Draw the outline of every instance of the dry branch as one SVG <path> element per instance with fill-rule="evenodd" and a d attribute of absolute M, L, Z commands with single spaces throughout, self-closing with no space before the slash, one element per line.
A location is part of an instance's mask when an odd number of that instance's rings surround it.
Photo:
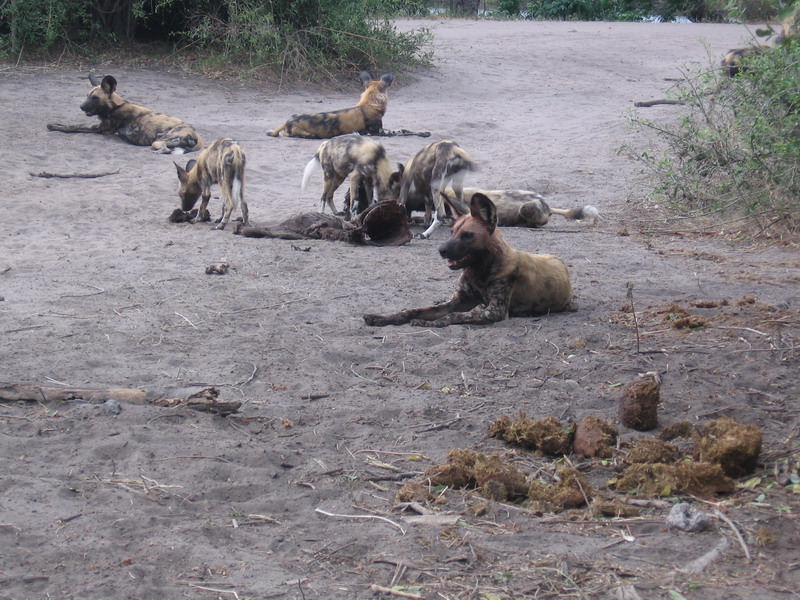
<path fill-rule="evenodd" d="M 204 389 L 186 398 L 157 398 L 149 401 L 146 390 L 135 388 L 63 388 L 21 384 L 0 385 L 0 402 L 36 402 L 59 401 L 79 399 L 92 403 L 100 403 L 111 400 L 133 404 L 152 404 L 160 406 L 175 407 L 184 406 L 191 409 L 225 416 L 238 412 L 242 402 L 224 402 L 217 399 L 219 391 L 213 387 Z"/>
<path fill-rule="evenodd" d="M 44 171 L 37 173 L 29 172 L 30 175 L 34 177 L 47 178 L 98 178 L 121 173 L 119 169 L 114 171 L 95 173 L 69 173 L 63 174 L 46 172 Z"/>
<path fill-rule="evenodd" d="M 634 102 L 634 107 L 651 107 L 657 105 L 683 105 L 686 103 L 680 100 L 662 99 L 654 99 L 656 100 L 642 101 L 638 101 Z"/>
<path fill-rule="evenodd" d="M 137 404 L 147 404 L 147 395 L 144 390 L 136 388 L 103 388 L 99 389 L 79 388 L 60 388 L 21 384 L 12 384 L 0 387 L 0 401 L 5 402 L 23 401 L 27 402 L 58 401 L 77 399 L 82 399 L 88 402 L 97 403 L 112 399 L 122 402 Z"/>

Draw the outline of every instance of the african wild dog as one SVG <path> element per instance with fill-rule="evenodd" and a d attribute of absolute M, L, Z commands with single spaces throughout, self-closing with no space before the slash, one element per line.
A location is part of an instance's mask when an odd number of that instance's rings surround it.
<path fill-rule="evenodd" d="M 458 205 L 459 213 L 468 212 L 460 196 L 466 171 L 474 170 L 475 166 L 468 154 L 454 141 L 444 140 L 426 145 L 403 166 L 398 201 L 405 206 L 409 214 L 415 210 L 424 210 L 426 230 L 419 237 L 429 238 L 445 216 L 445 202 L 441 194 L 449 183 L 454 191 L 454 202 Z"/>
<path fill-rule="evenodd" d="M 363 70 L 360 75 L 364 90 L 356 107 L 321 113 L 303 114 L 295 114 L 283 124 L 268 134 L 277 138 L 284 131 L 286 136 L 308 138 L 331 138 L 338 135 L 355 132 L 379 135 L 382 131 L 382 120 L 388 104 L 388 89 L 395 77 L 390 73 L 383 74 L 379 80 L 372 80 L 370 73 Z"/>
<path fill-rule="evenodd" d="M 197 217 L 197 221 L 206 221 L 210 218 L 207 207 L 211 194 L 211 186 L 216 183 L 220 185 L 224 206 L 223 213 L 215 229 L 223 229 L 228 222 L 234 209 L 240 205 L 243 225 L 248 223 L 248 206 L 244 198 L 244 174 L 246 159 L 243 149 L 236 141 L 228 138 L 218 138 L 201 152 L 197 160 L 190 160 L 184 168 L 175 163 L 179 182 L 178 192 L 183 211 L 191 211 L 200 195 L 202 198 Z"/>
<path fill-rule="evenodd" d="M 594 225 L 599 217 L 599 213 L 596 207 L 589 205 L 568 209 L 551 208 L 539 193 L 527 190 L 487 190 L 472 188 L 463 188 L 462 193 L 463 204 L 469 205 L 473 196 L 478 193 L 490 198 L 497 210 L 497 226 L 540 227 L 546 225 L 551 214 L 558 214 L 569 220 L 582 221 Z M 460 206 L 453 201 L 454 195 L 453 189 L 449 188 L 443 192 L 447 199 L 447 203 L 455 207 Z"/>
<path fill-rule="evenodd" d="M 172 153 L 179 154 L 198 149 L 203 146 L 201 136 L 195 129 L 178 118 L 165 115 L 126 101 L 116 92 L 117 82 L 113 76 L 107 75 L 100 81 L 93 73 L 89 78 L 93 86 L 80 108 L 86 115 L 99 117 L 100 123 L 93 126 L 67 125 L 52 123 L 47 125 L 48 130 L 69 133 L 91 133 L 114 134 L 133 145 L 150 145 L 152 150 L 161 153 Z"/>
<path fill-rule="evenodd" d="M 320 212 L 324 212 L 326 204 L 330 209 L 332 214 L 336 214 L 333 198 L 334 193 L 349 175 L 350 203 L 346 206 L 345 217 L 350 220 L 373 203 L 373 192 L 377 187 L 378 201 L 396 200 L 399 185 L 398 176 L 393 176 L 391 165 L 381 144 L 358 134 L 351 134 L 336 137 L 322 142 L 313 158 L 307 163 L 302 180 L 302 189 L 305 190 L 312 175 L 317 168 L 321 167 L 324 177 L 323 193 L 320 202 Z"/>
<path fill-rule="evenodd" d="M 536 315 L 573 310 L 570 278 L 565 264 L 555 256 L 531 254 L 513 249 L 506 241 L 497 227 L 497 216 L 494 205 L 488 197 L 478 193 L 472 197 L 469 215 L 461 216 L 453 226 L 450 239 L 439 247 L 439 251 L 451 270 L 463 269 L 457 289 L 449 301 L 428 307 L 403 310 L 397 313 L 385 315 L 365 314 L 364 319 L 368 325 L 378 326 L 406 324 L 439 327 L 461 323 L 482 324 L 495 322 L 511 317 Z"/>
<path fill-rule="evenodd" d="M 721 62 L 723 69 L 728 75 L 732 77 L 738 74 L 742 69 L 744 64 L 749 58 L 771 50 L 789 40 L 797 38 L 797 22 L 800 15 L 800 8 L 795 8 L 782 20 L 780 33 L 774 35 L 772 41 L 775 46 L 765 45 L 752 45 L 740 48 L 731 49 L 725 54 Z M 768 25 L 769 37 L 774 34 L 773 26 Z"/>

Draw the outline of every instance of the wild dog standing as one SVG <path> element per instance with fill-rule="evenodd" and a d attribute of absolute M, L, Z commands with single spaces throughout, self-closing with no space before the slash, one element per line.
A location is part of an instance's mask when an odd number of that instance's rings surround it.
<path fill-rule="evenodd" d="M 398 201 L 405 206 L 409 214 L 414 210 L 424 210 L 426 230 L 420 236 L 428 239 L 445 215 L 445 205 L 442 194 L 448 184 L 452 186 L 455 204 L 465 207 L 459 213 L 467 212 L 462 199 L 463 180 L 467 171 L 475 169 L 474 164 L 469 156 L 456 142 L 444 140 L 426 145 L 404 165 L 402 174 Z"/>
<path fill-rule="evenodd" d="M 360 76 L 364 89 L 356 107 L 321 113 L 303 114 L 295 114 L 283 124 L 268 134 L 277 138 L 283 131 L 287 136 L 307 138 L 331 138 L 338 135 L 356 132 L 377 135 L 382 132 L 382 119 L 387 109 L 388 99 L 387 91 L 394 79 L 391 73 L 383 74 L 379 80 L 372 80 L 370 73 L 362 70 Z"/>
<path fill-rule="evenodd" d="M 589 205 L 568 209 L 551 208 L 539 193 L 527 190 L 485 190 L 473 188 L 463 188 L 462 193 L 463 202 L 469 205 L 473 196 L 478 193 L 490 198 L 497 210 L 497 226 L 540 227 L 546 225 L 551 214 L 558 214 L 569 220 L 578 220 L 593 224 L 598 220 L 599 213 L 596 207 Z M 457 206 L 453 201 L 454 193 L 449 187 L 444 193 L 450 205 Z"/>
<path fill-rule="evenodd" d="M 324 212 L 326 204 L 330 209 L 332 214 L 336 214 L 333 198 L 334 193 L 348 176 L 350 180 L 350 203 L 345 212 L 347 220 L 351 220 L 360 212 L 373 203 L 373 191 L 377 187 L 379 201 L 396 199 L 397 187 L 396 178 L 392 178 L 392 169 L 384 148 L 381 144 L 357 134 L 351 134 L 337 137 L 322 142 L 315 155 L 308 163 L 303 174 L 302 189 L 305 190 L 314 171 L 321 166 L 324 177 L 323 193 L 320 202 L 320 212 Z M 394 190 L 390 189 L 395 181 Z"/>
<path fill-rule="evenodd" d="M 202 138 L 195 129 L 178 118 L 154 112 L 150 109 L 126 101 L 116 92 L 117 82 L 113 76 L 108 75 L 99 81 L 95 75 L 90 75 L 90 80 L 93 86 L 80 108 L 86 115 L 99 117 L 100 123 L 93 126 L 71 126 L 53 123 L 47 125 L 48 130 L 69 133 L 91 133 L 114 134 L 133 145 L 150 145 L 152 150 L 161 153 L 173 153 L 178 154 L 202 148 Z"/>
<path fill-rule="evenodd" d="M 449 301 L 428 307 L 404 310 L 394 314 L 384 315 L 366 314 L 363 318 L 368 325 L 380 326 L 406 324 L 438 327 L 462 323 L 482 324 L 495 322 L 509 317 L 526 316 L 573 310 L 570 278 L 566 267 L 560 259 L 551 255 L 538 255 L 512 249 L 497 228 L 497 215 L 493 203 L 485 195 L 475 194 L 471 199 L 470 214 L 459 218 L 453 226 L 450 239 L 439 247 L 439 251 L 451 270 L 463 269 L 456 292 Z"/>
<path fill-rule="evenodd" d="M 197 220 L 204 221 L 210 219 L 207 207 L 211 194 L 212 184 L 219 183 L 224 203 L 223 215 L 218 221 L 217 229 L 223 229 L 229 221 L 234 208 L 241 206 L 242 221 L 245 226 L 249 221 L 248 206 L 244 198 L 244 174 L 246 159 L 243 149 L 236 141 L 228 138 L 218 138 L 201 152 L 197 160 L 190 160 L 184 168 L 175 163 L 179 182 L 179 194 L 183 211 L 190 211 L 194 206 L 198 198 L 203 196 L 198 213 Z"/>

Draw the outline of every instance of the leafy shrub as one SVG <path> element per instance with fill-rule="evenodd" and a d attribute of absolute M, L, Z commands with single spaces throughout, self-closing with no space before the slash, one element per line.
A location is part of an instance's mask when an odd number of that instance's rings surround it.
<path fill-rule="evenodd" d="M 654 198 L 663 198 L 674 208 L 684 213 L 718 218 L 724 215 L 742 215 L 759 227 L 797 231 L 800 226 L 800 40 L 790 39 L 775 48 L 770 48 L 745 59 L 739 74 L 734 77 L 726 77 L 717 69 L 688 76 L 677 97 L 688 107 L 678 122 L 666 124 L 635 118 L 634 122 L 637 126 L 656 133 L 659 148 L 636 153 L 638 158 L 651 169 L 656 181 Z"/>
<path fill-rule="evenodd" d="M 225 65 L 236 61 L 252 72 L 259 69 L 277 71 L 292 78 L 329 78 L 364 68 L 394 70 L 428 64 L 431 60 L 430 33 L 424 28 L 409 32 L 399 32 L 389 19 L 395 14 L 420 12 L 421 0 L 34 0 L 0 0 L 0 53 L 18 53 L 22 49 L 48 51 L 57 43 L 68 44 L 100 38 L 115 42 L 132 40 L 139 36 L 148 40 L 170 41 L 183 49 L 191 48 L 206 63 Z"/>

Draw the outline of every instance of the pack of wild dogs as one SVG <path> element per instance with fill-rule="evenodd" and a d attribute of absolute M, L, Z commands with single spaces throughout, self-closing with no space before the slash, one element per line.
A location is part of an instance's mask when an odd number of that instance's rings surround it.
<path fill-rule="evenodd" d="M 450 269 L 462 271 L 456 291 L 448 302 L 384 315 L 364 314 L 365 323 L 374 326 L 409 324 L 439 326 L 461 323 L 490 323 L 511 317 L 541 315 L 575 309 L 570 278 L 565 262 L 552 255 L 533 254 L 512 248 L 503 237 L 500 226 L 539 227 L 546 225 L 553 214 L 594 224 L 599 212 L 592 206 L 568 209 L 551 208 L 542 196 L 529 190 L 499 190 L 464 188 L 464 178 L 478 167 L 468 153 L 452 139 L 430 143 L 395 168 L 375 136 L 410 135 L 426 136 L 430 133 L 382 128 L 393 74 L 387 73 L 374 80 L 368 72 L 361 72 L 363 91 L 355 107 L 319 113 L 295 114 L 267 135 L 278 137 L 282 135 L 323 140 L 303 170 L 301 188 L 306 189 L 316 171 L 322 171 L 323 185 L 318 212 L 299 215 L 283 226 L 300 236 L 314 237 L 319 231 L 335 228 L 349 234 L 357 233 L 369 219 L 376 240 L 409 241 L 395 232 L 406 232 L 416 210 L 424 213 L 421 239 L 428 239 L 443 222 L 452 222 L 450 238 L 437 249 Z M 100 122 L 92 126 L 47 124 L 50 131 L 115 135 L 132 144 L 152 147 L 153 152 L 177 154 L 199 150 L 199 155 L 182 166 L 175 161 L 180 205 L 170 216 L 170 221 L 210 222 L 209 205 L 214 184 L 219 186 L 224 207 L 214 228 L 223 229 L 237 215 L 236 233 L 258 237 L 286 237 L 272 234 L 269 228 L 251 227 L 244 193 L 246 157 L 242 145 L 230 138 L 217 138 L 206 146 L 195 128 L 181 120 L 126 101 L 117 91 L 117 80 L 108 74 L 100 80 L 91 75 L 92 86 L 80 109 L 89 117 L 97 116 Z M 347 178 L 350 182 L 342 211 L 335 209 L 334 194 Z M 352 236 L 331 239 L 362 240 L 363 236 Z"/>

